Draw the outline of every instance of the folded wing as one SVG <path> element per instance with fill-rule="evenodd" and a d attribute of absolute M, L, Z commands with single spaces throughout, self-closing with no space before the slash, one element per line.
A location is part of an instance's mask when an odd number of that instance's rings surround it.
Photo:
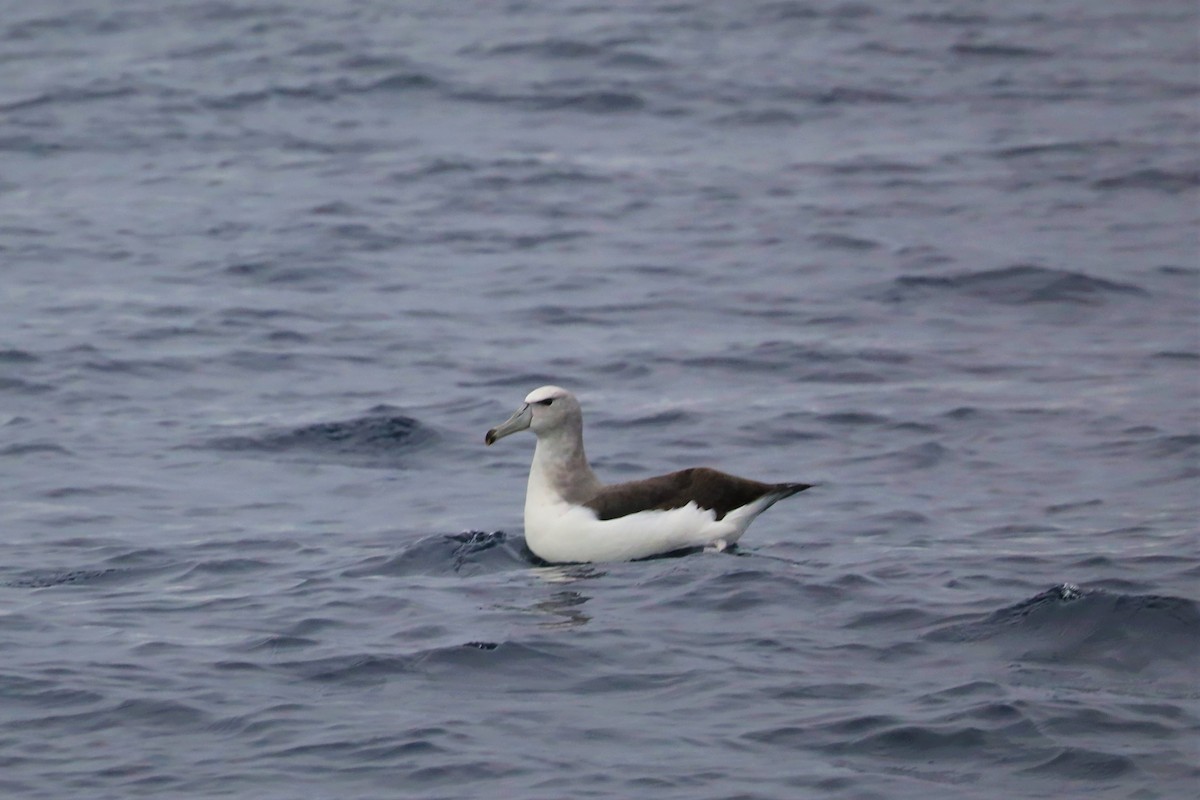
<path fill-rule="evenodd" d="M 773 502 L 809 488 L 809 484 L 797 483 L 769 484 L 742 478 L 707 468 L 692 468 L 647 479 L 606 486 L 583 505 L 592 510 L 600 520 L 611 520 L 644 511 L 677 509 L 694 502 L 699 508 L 713 511 L 718 520 L 730 512 L 764 498 L 769 498 Z"/>

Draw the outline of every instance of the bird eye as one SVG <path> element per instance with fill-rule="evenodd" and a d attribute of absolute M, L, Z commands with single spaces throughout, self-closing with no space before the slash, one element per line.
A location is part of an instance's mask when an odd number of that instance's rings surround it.
<path fill-rule="evenodd" d="M 553 402 L 553 398 L 549 398 L 541 401 L 537 401 L 539 405 L 550 406 Z"/>

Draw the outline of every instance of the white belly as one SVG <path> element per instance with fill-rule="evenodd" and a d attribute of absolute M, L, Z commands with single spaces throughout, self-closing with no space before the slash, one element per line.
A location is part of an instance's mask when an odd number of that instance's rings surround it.
<path fill-rule="evenodd" d="M 734 543 L 760 509 L 747 514 L 751 507 L 740 509 L 718 521 L 712 511 L 699 509 L 694 503 L 669 511 L 645 511 L 612 520 L 600 520 L 587 508 L 570 505 L 560 499 L 527 496 L 525 511 L 525 533 L 527 545 L 540 558 L 553 563 L 628 561 L 692 547 L 700 547 L 722 540 L 728 545 Z"/>

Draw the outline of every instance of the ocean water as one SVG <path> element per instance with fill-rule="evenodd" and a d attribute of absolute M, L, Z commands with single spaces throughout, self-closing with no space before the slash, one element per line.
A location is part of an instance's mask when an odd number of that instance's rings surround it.
<path fill-rule="evenodd" d="M 1193 798 L 1200 783 L 1200 82 L 1197 5 L 1191 0 L 600 2 L 49 0 L 1 5 L 0 52 L 0 795 L 6 798 L 837 798 Z M 819 483 L 761 516 L 735 552 L 591 566 L 542 566 L 523 548 L 521 512 L 532 438 L 517 436 L 485 449 L 481 438 L 536 386 L 553 381 L 580 395 L 595 469 L 614 482 L 701 464 L 760 479 Z"/>

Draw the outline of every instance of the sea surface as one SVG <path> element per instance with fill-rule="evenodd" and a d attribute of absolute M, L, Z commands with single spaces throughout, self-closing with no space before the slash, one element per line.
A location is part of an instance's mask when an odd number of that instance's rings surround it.
<path fill-rule="evenodd" d="M 431 0 L 0 0 L 0 798 L 510 799 L 1196 798 L 1200 772 L 1200 12 L 1194 0 L 918 0 L 442 2 Z M 524 548 L 521 512 L 533 438 L 522 434 L 485 449 L 482 435 L 546 382 L 575 390 L 584 405 L 589 453 L 600 476 L 615 482 L 703 464 L 756 479 L 820 484 L 764 513 L 734 551 L 598 566 L 545 566 Z"/>

